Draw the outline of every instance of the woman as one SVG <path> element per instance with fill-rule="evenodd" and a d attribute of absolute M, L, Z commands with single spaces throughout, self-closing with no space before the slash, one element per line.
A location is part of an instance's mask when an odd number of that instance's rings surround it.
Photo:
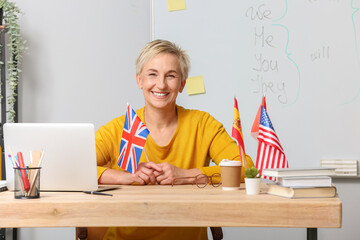
<path fill-rule="evenodd" d="M 209 167 L 210 159 L 217 164 L 223 159 L 240 160 L 238 147 L 233 139 L 228 135 L 223 126 L 208 113 L 196 110 L 189 110 L 175 104 L 178 94 L 184 89 L 190 66 L 187 54 L 173 43 L 163 40 L 156 40 L 147 44 L 141 51 L 136 63 L 136 80 L 139 87 L 143 92 L 146 106 L 136 111 L 141 120 L 145 123 L 150 132 L 145 145 L 145 150 L 149 159 L 148 163 L 146 157 L 142 154 L 138 168 L 135 174 L 122 171 L 117 164 L 125 116 L 117 118 L 103 126 L 97 131 L 96 136 L 98 171 L 98 180 L 100 184 L 171 184 L 175 179 L 189 177 L 176 182 L 184 184 L 194 181 L 194 177 L 200 174 L 210 175 L 221 172 L 218 165 Z M 207 239 L 207 228 L 109 228 L 104 239 Z M 251 159 L 247 156 L 247 166 L 253 165 Z"/>

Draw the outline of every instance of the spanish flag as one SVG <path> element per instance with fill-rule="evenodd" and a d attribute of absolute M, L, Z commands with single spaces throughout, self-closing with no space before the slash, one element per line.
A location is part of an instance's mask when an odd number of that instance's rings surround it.
<path fill-rule="evenodd" d="M 235 96 L 234 99 L 234 112 L 232 130 L 232 136 L 237 142 L 239 147 L 240 157 L 242 165 L 246 167 L 245 154 L 245 150 L 243 136 L 241 125 L 240 117 L 239 113 L 237 100 Z"/>

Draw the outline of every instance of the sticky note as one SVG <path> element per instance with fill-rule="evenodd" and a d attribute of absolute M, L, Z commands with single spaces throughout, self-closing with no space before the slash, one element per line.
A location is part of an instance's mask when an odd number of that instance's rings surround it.
<path fill-rule="evenodd" d="M 205 93 L 205 88 L 204 83 L 203 76 L 196 76 L 192 77 L 189 77 L 186 81 L 186 90 L 188 95 L 200 94 Z"/>
<path fill-rule="evenodd" d="M 168 11 L 186 10 L 184 9 L 186 9 L 185 2 L 185 0 L 167 0 Z"/>

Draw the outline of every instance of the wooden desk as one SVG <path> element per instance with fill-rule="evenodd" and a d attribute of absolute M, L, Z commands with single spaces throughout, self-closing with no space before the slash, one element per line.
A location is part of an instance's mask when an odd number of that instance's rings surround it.
<path fill-rule="evenodd" d="M 113 196 L 90 195 L 79 192 L 42 192 L 40 199 L 14 199 L 13 192 L 0 192 L 0 228 L 42 227 L 106 226 L 226 226 L 249 227 L 290 227 L 311 229 L 324 228 L 340 228 L 342 220 L 342 204 L 339 198 L 290 199 L 268 195 L 264 193 L 254 196 L 246 195 L 243 187 L 237 191 L 223 191 L 220 187 L 215 189 L 211 186 L 201 189 L 191 185 L 181 186 L 121 186 L 118 190 L 105 192 L 113 194 Z"/>

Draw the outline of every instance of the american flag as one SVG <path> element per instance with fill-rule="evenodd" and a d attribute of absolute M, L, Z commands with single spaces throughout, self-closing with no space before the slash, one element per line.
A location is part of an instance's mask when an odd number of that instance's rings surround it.
<path fill-rule="evenodd" d="M 241 162 L 246 168 L 245 159 L 245 150 L 243 136 L 241 125 L 240 117 L 238 107 L 237 99 L 234 96 L 234 113 L 233 118 L 232 133 L 232 137 L 237 141 L 239 148 L 239 150 Z"/>
<path fill-rule="evenodd" d="M 260 171 L 261 176 L 263 169 L 272 168 L 288 168 L 288 162 L 286 158 L 282 147 L 278 138 L 268 115 L 264 107 L 262 105 L 261 110 L 258 140 L 258 146 L 256 166 Z M 264 178 L 268 178 L 271 180 L 276 180 L 271 177 L 264 176 Z"/>
<path fill-rule="evenodd" d="M 127 109 L 120 147 L 120 151 L 118 159 L 118 163 L 119 167 L 131 173 L 135 173 L 148 135 L 149 131 L 145 125 L 136 114 L 134 110 L 128 104 Z"/>

